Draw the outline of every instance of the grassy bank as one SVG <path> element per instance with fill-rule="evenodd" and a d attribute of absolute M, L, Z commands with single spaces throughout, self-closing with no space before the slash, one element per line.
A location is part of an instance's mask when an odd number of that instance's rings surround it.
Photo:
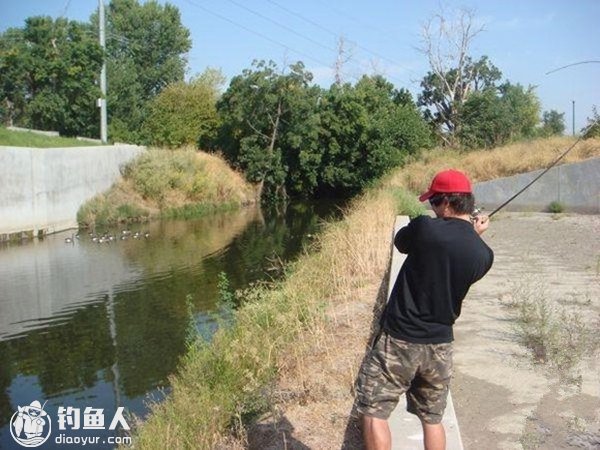
<path fill-rule="evenodd" d="M 232 209 L 254 201 L 254 190 L 241 175 L 231 170 L 224 160 L 217 156 L 188 149 L 174 150 L 150 149 L 123 169 L 123 178 L 108 191 L 93 198 L 81 207 L 77 214 L 78 222 L 84 226 L 104 226 L 124 222 L 145 220 L 156 217 L 179 218 L 197 217 L 211 211 Z"/>
<path fill-rule="evenodd" d="M 75 147 L 96 146 L 101 144 L 95 142 L 80 140 L 73 138 L 47 136 L 27 131 L 17 131 L 9 130 L 4 127 L 0 127 L 0 145 L 4 146 L 21 147 L 46 148 Z"/>
<path fill-rule="evenodd" d="M 403 169 L 394 172 L 391 181 L 392 185 L 403 186 L 415 192 L 426 190 L 428 184 L 435 173 L 442 169 L 450 167 L 465 171 L 474 182 L 484 181 L 531 171 L 546 167 L 558 157 L 576 141 L 571 137 L 554 137 L 521 142 L 493 149 L 470 152 L 464 152 L 453 150 L 442 150 L 434 149 L 423 153 Z M 587 139 L 579 142 L 560 164 L 575 162 L 594 157 L 600 156 L 600 139 Z"/>
<path fill-rule="evenodd" d="M 362 348 L 347 345 L 351 338 L 344 335 L 343 325 L 332 311 L 341 309 L 370 285 L 378 286 L 388 264 L 393 221 L 397 214 L 415 215 L 423 210 L 412 191 L 419 191 L 429 183 L 432 174 L 441 168 L 453 167 L 465 169 L 475 180 L 486 180 L 544 166 L 573 141 L 567 139 L 539 141 L 500 149 L 463 154 L 449 151 L 432 151 L 424 154 L 422 159 L 392 173 L 350 205 L 342 221 L 326 226 L 311 250 L 288 268 L 286 278 L 277 284 L 252 288 L 239 295 L 244 302 L 235 315 L 235 323 L 219 329 L 211 343 L 195 342 L 182 361 L 178 374 L 171 378 L 173 392 L 166 401 L 155 405 L 147 421 L 136 430 L 135 439 L 137 448 L 233 448 L 244 443 L 243 426 L 263 412 L 275 410 L 274 404 L 286 398 L 287 405 L 294 404 L 301 410 L 310 398 L 333 399 L 341 392 L 351 392 Z M 312 355 L 338 355 L 349 352 L 351 364 L 341 369 L 319 360 Z M 600 155 L 599 140 L 586 142 L 573 152 L 581 158 Z M 347 423 L 345 416 L 336 423 L 329 408 L 316 422 L 321 429 Z M 319 385 L 311 384 L 309 377 L 314 370 L 320 379 L 326 370 L 328 378 Z M 346 316 L 355 316 L 356 312 L 348 309 Z M 368 320 L 363 325 L 367 336 L 369 325 Z M 531 162 L 525 163 L 526 155 L 531 155 Z M 325 424 L 323 415 L 330 420 Z"/>

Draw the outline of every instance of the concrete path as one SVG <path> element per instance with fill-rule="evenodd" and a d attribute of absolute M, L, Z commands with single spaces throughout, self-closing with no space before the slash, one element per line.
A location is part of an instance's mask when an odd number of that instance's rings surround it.
<path fill-rule="evenodd" d="M 421 424 L 419 420 L 415 415 L 411 414 L 406 411 L 406 397 L 403 395 L 397 407 L 392 414 L 389 422 L 392 433 L 392 450 L 423 450 L 423 437 Z M 451 392 L 448 397 L 446 410 L 444 415 L 443 422 L 446 432 L 447 443 L 446 450 L 463 450 L 463 446 L 452 400 Z M 398 252 L 392 243 L 392 257 L 390 275 L 390 279 L 388 287 L 388 300 L 390 295 L 395 281 L 406 256 Z M 408 216 L 398 216 L 394 228 L 394 235 L 402 227 L 408 224 L 409 220 Z"/>

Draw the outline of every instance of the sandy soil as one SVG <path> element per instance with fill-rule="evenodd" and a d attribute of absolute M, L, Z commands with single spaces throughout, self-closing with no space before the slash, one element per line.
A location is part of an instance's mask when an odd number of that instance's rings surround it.
<path fill-rule="evenodd" d="M 455 328 L 455 374 L 451 389 L 465 449 L 600 449 L 600 362 L 597 354 L 586 353 L 587 357 L 572 372 L 574 382 L 564 382 L 545 364 L 536 362 L 529 350 L 519 343 L 515 327 L 516 309 L 509 306 L 523 287 L 535 291 L 553 305 L 581 313 L 589 325 L 599 331 L 600 315 L 600 216 L 583 216 L 505 213 L 497 215 L 484 237 L 495 252 L 495 263 L 489 274 L 472 288 L 463 306 L 463 312 Z M 279 399 L 272 412 L 261 419 L 248 433 L 246 446 L 255 449 L 361 449 L 362 445 L 353 408 L 353 384 L 372 329 L 374 313 L 388 284 L 385 274 L 329 312 L 329 322 L 320 332 L 304 337 L 282 368 L 284 375 L 276 389 L 275 397 Z"/>

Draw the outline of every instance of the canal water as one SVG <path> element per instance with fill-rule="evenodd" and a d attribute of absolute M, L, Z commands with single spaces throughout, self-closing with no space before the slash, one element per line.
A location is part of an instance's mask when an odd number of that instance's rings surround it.
<path fill-rule="evenodd" d="M 149 402 L 162 400 L 169 390 L 168 377 L 175 372 L 180 358 L 185 351 L 190 321 L 190 306 L 199 332 L 208 337 L 214 330 L 219 273 L 225 273 L 232 289 L 242 288 L 253 282 L 277 276 L 280 261 L 291 261 L 310 243 L 323 221 L 338 218 L 341 212 L 335 202 L 291 203 L 282 214 L 253 208 L 185 221 L 158 221 L 123 229 L 105 230 L 114 239 L 104 239 L 82 232 L 78 237 L 69 232 L 47 236 L 43 240 L 0 247 L 0 448 L 20 448 L 11 435 L 11 425 L 20 409 L 38 400 L 52 423 L 52 435 L 41 448 L 80 448 L 82 437 L 99 437 L 97 448 L 113 448 L 107 441 L 123 428 L 119 410 L 129 426 L 132 414 L 144 418 Z M 80 445 L 66 445 L 78 436 Z M 114 418 L 115 430 L 108 429 Z"/>

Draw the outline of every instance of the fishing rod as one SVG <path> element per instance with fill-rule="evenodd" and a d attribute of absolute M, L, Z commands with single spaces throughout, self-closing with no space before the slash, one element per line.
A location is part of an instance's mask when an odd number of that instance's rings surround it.
<path fill-rule="evenodd" d="M 594 63 L 600 63 L 600 60 L 584 60 L 586 61 L 581 61 L 565 65 L 547 72 L 546 72 L 545 76 L 550 74 L 564 69 L 570 67 L 578 65 Z"/>
<path fill-rule="evenodd" d="M 577 140 L 564 152 L 544 170 L 530 182 L 524 187 L 494 210 L 487 216 L 490 218 L 507 205 L 539 179 L 551 169 L 569 153 L 583 138 L 592 127 L 597 124 L 600 119 L 599 118 L 589 124 L 583 131 Z"/>
<path fill-rule="evenodd" d="M 598 123 L 599 118 L 589 124 L 582 132 L 579 138 L 564 152 L 542 172 L 529 183 L 489 214 L 488 218 L 490 218 L 507 205 L 528 188 L 552 168 L 570 152 L 583 138 L 592 127 Z M 574 66 L 583 64 L 600 63 L 600 60 L 584 60 L 556 68 L 546 73 L 546 75 Z"/>

